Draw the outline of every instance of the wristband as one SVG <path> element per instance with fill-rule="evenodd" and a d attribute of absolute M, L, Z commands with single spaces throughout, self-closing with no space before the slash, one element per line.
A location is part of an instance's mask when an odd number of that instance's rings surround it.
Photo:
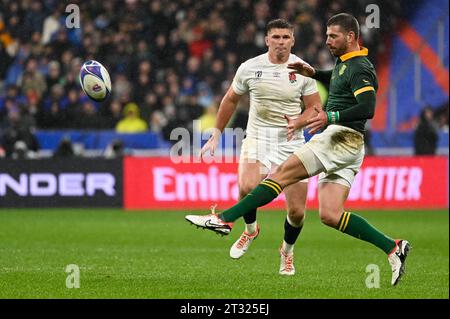
<path fill-rule="evenodd" d="M 338 122 L 339 120 L 339 112 L 337 111 L 333 112 L 326 112 L 327 116 L 327 120 L 329 124 L 334 124 Z"/>

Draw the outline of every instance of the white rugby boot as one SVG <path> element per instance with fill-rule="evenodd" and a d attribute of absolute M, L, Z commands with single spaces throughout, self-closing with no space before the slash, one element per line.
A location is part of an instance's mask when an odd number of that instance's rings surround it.
<path fill-rule="evenodd" d="M 284 275 L 289 275 L 287 276 L 294 275 L 295 273 L 294 260 L 294 256 L 293 252 L 289 253 L 289 254 L 284 251 L 281 246 L 279 250 L 280 256 L 280 263 L 279 274 Z"/>
<path fill-rule="evenodd" d="M 219 234 L 224 235 L 228 235 L 231 231 L 233 226 L 233 222 L 226 222 L 220 219 L 218 215 L 215 212 L 215 205 L 211 209 L 211 213 L 207 215 L 186 215 L 185 218 L 188 222 L 201 228 L 211 230 Z"/>
<path fill-rule="evenodd" d="M 255 240 L 258 236 L 260 231 L 259 226 L 258 224 L 254 233 L 250 234 L 247 233 L 247 231 L 244 231 L 236 242 L 231 246 L 230 251 L 230 257 L 234 259 L 238 259 L 240 258 L 245 254 L 254 239 Z"/>
<path fill-rule="evenodd" d="M 406 259 L 412 247 L 408 241 L 404 240 L 396 240 L 396 246 L 394 250 L 388 256 L 388 260 L 391 266 L 392 270 L 392 276 L 391 283 L 393 286 L 397 285 L 401 278 L 404 274 L 406 269 Z"/>

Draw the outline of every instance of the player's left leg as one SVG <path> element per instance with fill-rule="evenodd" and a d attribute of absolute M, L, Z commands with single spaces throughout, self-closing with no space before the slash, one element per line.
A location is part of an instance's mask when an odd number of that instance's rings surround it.
<path fill-rule="evenodd" d="M 280 250 L 280 264 L 279 273 L 282 275 L 295 275 L 294 256 L 294 245 L 302 229 L 305 218 L 305 214 L 307 191 L 308 186 L 307 181 L 301 181 L 285 188 L 284 191 L 286 197 L 287 211 L 287 215 L 284 224 L 284 238 Z"/>
<path fill-rule="evenodd" d="M 350 188 L 350 184 L 345 185 L 347 181 L 339 176 L 335 175 L 331 175 L 327 177 L 326 181 L 322 180 L 319 184 L 318 190 L 319 206 L 319 215 L 323 223 L 353 237 L 369 242 L 381 249 L 388 255 L 388 259 L 392 269 L 392 285 L 396 285 L 403 274 L 405 269 L 405 261 L 411 247 L 409 243 L 405 240 L 395 240 L 387 236 L 373 226 L 365 219 L 355 213 L 344 210 L 344 204 L 348 196 Z"/>

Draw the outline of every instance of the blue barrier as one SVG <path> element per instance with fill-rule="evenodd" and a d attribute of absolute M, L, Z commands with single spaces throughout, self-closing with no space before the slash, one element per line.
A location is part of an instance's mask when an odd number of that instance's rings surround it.
<path fill-rule="evenodd" d="M 113 131 L 74 131 L 70 130 L 66 131 L 37 131 L 36 134 L 41 150 L 55 150 L 63 137 L 68 137 L 72 143 L 82 143 L 85 149 L 94 150 L 105 149 L 113 140 L 121 140 L 124 144 L 125 148 L 132 149 L 146 150 L 165 149 L 169 149 L 172 144 L 164 139 L 159 133 L 152 132 L 128 134 L 119 134 Z M 384 132 L 372 132 L 372 137 L 371 141 L 374 148 L 387 148 L 391 147 L 402 148 L 409 148 L 413 147 L 413 131 L 409 132 L 394 133 Z M 222 149 L 229 147 L 236 148 L 239 142 L 234 138 L 224 134 L 218 147 Z M 449 143 L 449 136 L 448 132 L 439 132 L 438 147 L 448 147 Z M 201 145 L 206 144 L 206 139 L 202 139 Z M 309 140 L 310 135 L 306 133 L 306 139 Z"/>
<path fill-rule="evenodd" d="M 113 140 L 121 140 L 124 144 L 125 148 L 136 149 L 155 149 L 168 148 L 170 147 L 170 143 L 164 140 L 159 133 L 149 132 L 144 133 L 120 134 L 113 131 L 37 131 L 36 135 L 41 149 L 46 150 L 52 150 L 56 149 L 62 139 L 66 137 L 73 143 L 79 143 L 83 144 L 85 149 L 93 150 L 98 149 L 105 149 Z"/>

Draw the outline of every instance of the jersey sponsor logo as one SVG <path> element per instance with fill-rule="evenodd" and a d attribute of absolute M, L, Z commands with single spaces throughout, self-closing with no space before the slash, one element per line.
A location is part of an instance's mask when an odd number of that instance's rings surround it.
<path fill-rule="evenodd" d="M 347 67 L 345 64 L 344 65 L 343 64 L 339 70 L 339 76 L 341 76 L 345 71 Z"/>
<path fill-rule="evenodd" d="M 262 75 L 262 71 L 257 71 L 256 70 L 255 75 L 256 78 L 260 78 Z"/>
<path fill-rule="evenodd" d="M 273 77 L 278 78 L 280 77 L 280 72 L 273 72 Z"/>

